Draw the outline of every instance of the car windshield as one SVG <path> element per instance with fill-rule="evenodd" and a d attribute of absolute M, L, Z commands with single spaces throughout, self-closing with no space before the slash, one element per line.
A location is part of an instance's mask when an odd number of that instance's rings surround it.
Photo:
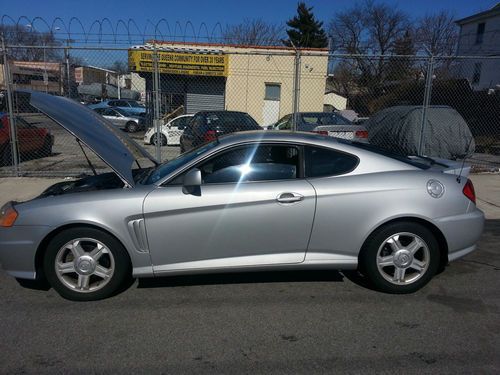
<path fill-rule="evenodd" d="M 325 112 L 326 113 L 305 113 L 301 115 L 302 122 L 306 124 L 319 125 L 351 125 L 352 123 L 347 119 L 337 114 Z"/>
<path fill-rule="evenodd" d="M 142 107 L 140 104 L 134 101 L 129 101 L 128 104 L 132 107 Z"/>
<path fill-rule="evenodd" d="M 176 158 L 166 162 L 160 165 L 151 171 L 141 182 L 144 185 L 148 185 L 153 184 L 171 173 L 183 165 L 190 162 L 196 158 L 200 155 L 213 148 L 218 144 L 218 140 L 210 143 L 203 145 L 188 152 L 180 155 Z"/>

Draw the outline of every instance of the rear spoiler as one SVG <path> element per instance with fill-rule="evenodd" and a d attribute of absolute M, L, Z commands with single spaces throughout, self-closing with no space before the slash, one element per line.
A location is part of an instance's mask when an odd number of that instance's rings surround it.
<path fill-rule="evenodd" d="M 462 177 L 466 177 L 470 174 L 471 166 L 461 161 L 452 160 L 434 157 L 418 156 L 410 156 L 411 159 L 416 160 L 422 160 L 430 163 L 430 169 L 444 173 L 456 175 Z"/>

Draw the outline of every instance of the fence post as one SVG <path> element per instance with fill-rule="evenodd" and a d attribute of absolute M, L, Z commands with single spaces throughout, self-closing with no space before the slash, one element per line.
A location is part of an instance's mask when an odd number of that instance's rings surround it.
<path fill-rule="evenodd" d="M 153 124 L 155 131 L 156 144 L 155 148 L 156 154 L 156 159 L 161 163 L 161 132 L 160 109 L 160 81 L 159 72 L 158 55 L 156 45 L 156 39 L 153 45 L 153 107 L 154 113 L 153 120 Z"/>
<path fill-rule="evenodd" d="M 19 177 L 19 168 L 18 147 L 17 132 L 16 121 L 14 113 L 13 101 L 12 88 L 12 83 L 8 58 L 6 49 L 5 42 L 3 35 L 1 37 L 1 42 L 4 66 L 4 79 L 6 87 L 7 93 L 7 100 L 9 116 L 10 132 L 10 146 L 11 158 L 13 165 L 13 172 L 14 176 Z"/>
<path fill-rule="evenodd" d="M 424 147 L 424 135 L 427 122 L 427 111 L 430 104 L 432 92 L 432 83 L 434 68 L 434 56 L 430 55 L 427 68 L 425 84 L 423 104 L 422 111 L 422 120 L 421 125 L 419 142 L 418 149 L 418 155 L 422 155 Z"/>
<path fill-rule="evenodd" d="M 293 116 L 292 131 L 297 131 L 298 127 L 298 115 L 300 104 L 300 79 L 301 59 L 300 50 L 296 48 L 295 50 L 294 69 L 293 93 Z"/>
<path fill-rule="evenodd" d="M 70 65 L 69 46 L 69 39 L 66 40 L 67 45 L 64 50 L 65 52 L 66 76 L 67 74 L 67 97 L 70 98 L 71 98 L 71 76 Z"/>

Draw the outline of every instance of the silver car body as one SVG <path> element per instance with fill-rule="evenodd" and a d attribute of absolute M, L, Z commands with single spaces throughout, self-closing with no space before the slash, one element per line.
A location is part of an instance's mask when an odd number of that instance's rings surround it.
<path fill-rule="evenodd" d="M 353 269 L 357 267 L 360 249 L 369 235 L 382 225 L 396 219 L 406 218 L 427 223 L 443 241 L 442 245 L 450 262 L 474 250 L 483 228 L 484 215 L 462 192 L 467 178 L 457 179 L 455 164 L 449 167 L 435 166 L 426 170 L 331 138 L 313 134 L 266 131 L 239 133 L 223 137 L 212 147 L 149 186 L 135 183 L 130 170 L 134 156 L 145 156 L 126 135 L 111 131 L 108 123 L 102 121 L 95 127 L 101 127 L 108 140 L 106 147 L 94 145 L 96 135 L 81 128 L 91 117 L 102 118 L 79 104 L 74 109 L 69 100 L 32 93 L 31 103 L 74 132 L 80 131 L 79 137 L 102 155 L 125 183 L 125 188 L 51 196 L 16 204 L 18 218 L 11 228 L 0 228 L 0 262 L 8 273 L 18 278 L 35 279 L 42 249 L 53 233 L 75 225 L 86 225 L 100 228 L 116 237 L 128 251 L 136 278 L 171 274 L 251 270 L 314 268 Z M 217 153 L 239 145 L 261 143 L 307 145 L 330 148 L 356 156 L 359 160 L 357 167 L 350 172 L 339 176 L 288 180 L 202 185 L 200 195 L 184 194 L 182 186 L 167 184 L 171 179 Z M 429 180 L 438 180 L 444 187 L 444 194 L 438 198 L 431 196 L 426 188 Z M 278 198 L 282 193 L 292 193 L 303 198 L 292 204 L 281 204 Z M 113 158 L 108 152 L 110 147 L 120 154 Z M 60 110 L 62 101 L 69 105 L 69 110 Z"/>
<path fill-rule="evenodd" d="M 127 116 L 121 113 L 115 109 L 110 107 L 105 108 L 97 108 L 93 110 L 98 113 L 108 120 L 114 125 L 122 129 L 125 129 L 127 124 L 131 122 L 135 122 L 139 126 L 140 121 L 138 117 Z"/>

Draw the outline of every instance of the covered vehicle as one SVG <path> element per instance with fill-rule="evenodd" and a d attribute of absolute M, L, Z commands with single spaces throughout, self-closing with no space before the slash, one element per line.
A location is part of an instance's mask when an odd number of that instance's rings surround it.
<path fill-rule="evenodd" d="M 397 106 L 387 108 L 378 112 L 362 124 L 368 129 L 368 137 L 369 143 L 403 155 L 418 155 L 421 136 L 423 113 L 423 106 Z M 462 158 L 473 153 L 475 148 L 474 138 L 467 124 L 461 115 L 453 108 L 446 106 L 429 106 L 426 114 L 427 120 L 424 124 L 422 155 L 448 159 Z"/>
<path fill-rule="evenodd" d="M 64 127 L 100 156 L 116 172 L 55 184 L 35 199 L 24 202 L 10 202 L 2 207 L 0 215 L 0 263 L 9 274 L 19 279 L 46 279 L 63 297 L 75 300 L 93 300 L 108 297 L 118 292 L 130 277 L 145 277 L 213 272 L 318 269 L 359 269 L 377 289 L 391 293 L 411 293 L 423 287 L 442 266 L 473 251 L 483 230 L 484 214 L 476 207 L 473 185 L 464 175 L 456 174 L 458 162 L 430 163 L 426 157 L 416 160 L 375 151 L 372 146 L 304 132 L 254 131 L 226 135 L 163 164 L 159 165 L 136 143 L 101 116 L 69 99 L 31 91 L 31 104 Z M 142 169 L 138 164 L 140 158 L 149 158 L 155 166 Z"/>

